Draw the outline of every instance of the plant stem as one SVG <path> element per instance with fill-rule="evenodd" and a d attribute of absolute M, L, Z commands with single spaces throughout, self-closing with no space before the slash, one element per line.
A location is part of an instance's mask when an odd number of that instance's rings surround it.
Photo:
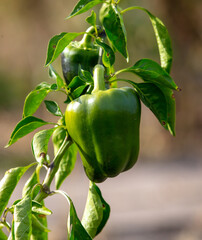
<path fill-rule="evenodd" d="M 52 162 L 49 167 L 45 178 L 42 187 L 42 189 L 36 197 L 35 200 L 39 202 L 40 202 L 50 194 L 50 186 L 55 175 L 59 167 L 59 165 L 64 154 L 71 145 L 73 143 L 72 140 L 67 137 L 66 137 L 57 154 Z"/>

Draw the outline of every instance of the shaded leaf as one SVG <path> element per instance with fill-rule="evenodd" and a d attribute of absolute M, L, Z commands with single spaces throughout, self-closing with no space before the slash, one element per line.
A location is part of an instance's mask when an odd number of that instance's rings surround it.
<path fill-rule="evenodd" d="M 170 132 L 174 137 L 175 135 L 175 127 L 176 111 L 176 103 L 173 91 L 169 89 L 161 88 L 162 93 L 163 92 L 166 99 L 167 107 L 167 125 L 165 126 Z"/>
<path fill-rule="evenodd" d="M 41 119 L 37 118 L 33 116 L 28 116 L 21 120 L 16 126 L 14 130 L 11 135 L 10 139 L 6 147 L 8 147 L 17 141 L 21 138 L 30 133 L 36 129 L 40 127 L 48 124 L 52 124 L 53 123 L 46 122 Z"/>
<path fill-rule="evenodd" d="M 104 52 L 102 58 L 103 63 L 105 66 L 106 67 L 111 67 L 115 62 L 115 56 L 114 52 L 110 46 L 105 43 L 102 42 L 96 39 L 96 43 L 104 49 Z"/>
<path fill-rule="evenodd" d="M 50 63 L 49 68 L 49 76 L 54 79 L 56 80 L 57 86 L 57 90 L 60 90 L 64 85 L 65 87 L 65 84 L 63 80 L 53 67 Z"/>
<path fill-rule="evenodd" d="M 122 17 L 118 8 L 113 4 L 111 4 L 105 3 L 100 10 L 100 20 L 106 32 L 108 39 L 114 48 L 118 50 L 127 60 L 128 62 L 127 42 L 126 31 Z"/>
<path fill-rule="evenodd" d="M 58 105 L 55 101 L 45 100 L 44 100 L 46 107 L 47 110 L 51 113 L 56 116 L 60 116 L 62 117 L 63 115 Z"/>
<path fill-rule="evenodd" d="M 69 16 L 66 18 L 69 19 L 75 16 L 85 12 L 87 11 L 98 4 L 105 2 L 102 0 L 80 0 L 76 5 Z"/>

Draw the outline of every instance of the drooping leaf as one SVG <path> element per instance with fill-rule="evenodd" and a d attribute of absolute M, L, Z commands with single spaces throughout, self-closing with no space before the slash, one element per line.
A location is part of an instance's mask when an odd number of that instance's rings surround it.
<path fill-rule="evenodd" d="M 170 89 L 165 88 L 161 88 L 162 93 L 163 92 L 166 99 L 167 107 L 167 123 L 165 127 L 166 127 L 173 136 L 175 136 L 175 127 L 176 111 L 176 106 L 175 97 L 173 91 Z"/>
<path fill-rule="evenodd" d="M 105 66 L 106 67 L 110 67 L 114 64 L 115 60 L 115 56 L 114 52 L 110 46 L 105 43 L 102 42 L 98 40 L 96 40 L 96 43 L 104 49 L 104 51 L 102 59 L 103 63 Z"/>
<path fill-rule="evenodd" d="M 42 214 L 32 214 L 32 232 L 31 239 L 34 240 L 48 240 L 48 235 L 49 229 L 47 227 L 47 219 L 46 215 Z M 41 204 L 44 206 L 44 203 L 43 200 Z"/>
<path fill-rule="evenodd" d="M 64 154 L 60 162 L 58 170 L 55 176 L 55 183 L 56 189 L 60 189 L 59 188 L 67 176 L 71 173 L 74 168 L 77 156 L 77 149 L 75 144 L 72 144 Z M 57 154 L 65 139 L 67 135 L 67 132 L 63 127 L 59 126 L 60 127 L 56 128 L 53 134 L 52 139 L 54 150 L 54 155 L 57 156 Z"/>
<path fill-rule="evenodd" d="M 154 114 L 161 124 L 165 129 L 169 130 L 172 135 L 175 135 L 175 102 L 172 94 L 172 90 L 168 88 L 166 88 L 160 87 L 152 83 L 134 83 L 133 81 L 122 79 L 117 79 L 117 81 L 124 81 L 130 83 L 136 90 L 139 96 L 142 101 Z"/>
<path fill-rule="evenodd" d="M 87 11 L 98 4 L 105 2 L 102 0 L 79 0 L 75 7 L 74 8 L 71 13 L 67 18 L 68 19 L 69 19 L 77 15 L 78 15 Z"/>
<path fill-rule="evenodd" d="M 53 123 L 46 122 L 41 119 L 37 118 L 33 116 L 28 116 L 21 120 L 16 126 L 14 130 L 11 135 L 10 139 L 6 147 L 8 147 L 17 141 L 21 138 L 30 133 L 36 129 L 40 127 L 48 124 L 52 124 Z"/>
<path fill-rule="evenodd" d="M 23 198 L 27 195 L 31 194 L 32 190 L 35 185 L 39 183 L 36 171 L 36 169 L 33 174 L 31 176 L 26 182 L 23 188 L 22 193 L 22 198 Z M 35 189 L 33 194 L 33 198 L 35 198 L 36 194 L 37 196 L 38 191 L 39 190 Z"/>
<path fill-rule="evenodd" d="M 50 88 L 39 88 L 41 89 L 34 90 L 30 92 L 26 98 L 24 103 L 23 114 L 23 118 L 33 115 L 37 110 L 41 104 L 44 99 L 48 94 L 51 90 Z"/>
<path fill-rule="evenodd" d="M 32 213 L 34 213 L 42 215 L 51 215 L 52 213 L 52 211 L 47 208 L 42 204 L 33 200 L 32 201 Z"/>
<path fill-rule="evenodd" d="M 50 63 L 49 68 L 49 76 L 54 79 L 56 80 L 57 88 L 57 90 L 60 90 L 64 85 L 65 87 L 65 84 L 63 80 L 53 67 Z"/>
<path fill-rule="evenodd" d="M 64 32 L 60 34 L 53 37 L 49 42 L 47 53 L 46 66 L 50 64 L 57 58 L 67 45 L 77 37 L 85 33 L 82 32 L 78 33 L 68 33 Z"/>
<path fill-rule="evenodd" d="M 1 178 L 0 185 L 0 217 L 3 212 L 18 182 L 22 176 L 33 164 L 30 164 L 30 165 L 23 167 L 21 167 L 13 168 L 7 171 L 2 179 Z"/>
<path fill-rule="evenodd" d="M 31 195 L 26 195 L 22 200 L 15 205 L 14 210 L 14 227 L 15 239 L 18 240 L 30 240 L 32 229 L 31 213 L 32 205 Z"/>
<path fill-rule="evenodd" d="M 75 144 L 72 144 L 68 149 L 66 153 L 64 155 L 60 163 L 59 168 L 55 176 L 55 183 L 56 189 L 59 189 L 61 185 L 66 178 L 72 171 L 74 168 L 77 157 L 77 148 Z"/>
<path fill-rule="evenodd" d="M 140 60 L 134 64 L 134 66 L 124 69 L 121 70 L 116 73 L 129 72 L 130 72 L 135 74 L 140 77 L 143 81 L 161 85 L 164 87 L 167 87 L 176 90 L 179 88 L 177 86 L 169 74 L 156 62 L 152 60 L 148 59 L 142 59 Z"/>
<path fill-rule="evenodd" d="M 109 217 L 110 212 L 110 208 L 109 206 L 103 198 L 100 190 L 95 184 L 91 182 L 89 187 L 89 191 L 85 209 L 84 212 L 82 220 L 82 224 L 90 236 L 93 238 L 99 233 L 100 233 L 103 228 L 105 225 Z"/>
<path fill-rule="evenodd" d="M 86 22 L 93 26 L 96 26 L 96 14 L 92 9 L 91 14 L 90 16 L 86 18 Z"/>
<path fill-rule="evenodd" d="M 42 163 L 47 160 L 48 144 L 51 136 L 54 130 L 54 128 L 52 128 L 50 129 L 42 130 L 36 133 L 33 138 L 32 143 L 32 147 L 33 153 L 37 161 L 37 162 Z"/>
<path fill-rule="evenodd" d="M 167 29 L 162 21 L 158 18 L 152 14 L 146 9 L 142 7 L 136 6 L 132 7 L 129 7 L 129 8 L 122 11 L 122 13 L 129 11 L 127 10 L 132 10 L 137 9 L 141 10 L 147 13 L 148 14 L 154 30 L 158 46 L 160 57 L 161 65 L 163 69 L 169 73 L 172 65 L 172 47 L 170 37 Z"/>
<path fill-rule="evenodd" d="M 47 227 L 46 225 L 45 225 L 41 222 L 39 220 L 33 213 L 32 215 L 32 239 L 39 240 L 39 239 L 41 240 L 45 239 L 41 236 L 43 235 L 47 236 L 47 234 L 44 233 L 46 233 L 50 232 L 50 231 Z M 36 232 L 41 233 L 41 235 L 40 237 L 38 233 L 38 236 L 36 237 Z M 33 232 L 35 235 L 35 236 L 33 236 Z"/>
<path fill-rule="evenodd" d="M 65 198 L 68 202 L 70 206 L 70 207 L 67 224 L 68 237 L 66 238 L 69 240 L 92 240 L 92 239 L 87 232 L 81 223 L 78 217 L 73 203 L 70 197 L 63 191 L 59 190 L 56 190 L 53 192 L 58 193 L 65 197 Z"/>
<path fill-rule="evenodd" d="M 118 7 L 113 4 L 104 3 L 100 11 L 100 20 L 106 32 L 108 39 L 114 48 L 120 52 L 127 60 L 128 61 L 127 41 L 126 32 L 122 16 Z"/>

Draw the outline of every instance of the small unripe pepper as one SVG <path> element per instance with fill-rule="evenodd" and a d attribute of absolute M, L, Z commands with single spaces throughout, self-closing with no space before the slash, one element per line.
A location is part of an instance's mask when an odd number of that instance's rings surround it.
<path fill-rule="evenodd" d="M 95 29 L 92 25 L 92 27 L 88 28 L 81 41 L 72 41 L 63 51 L 61 55 L 61 60 L 63 75 L 67 84 L 69 84 L 74 77 L 78 75 L 78 72 L 79 66 L 84 70 L 88 71 L 92 73 L 94 66 L 98 63 L 99 55 L 99 46 L 95 44 L 92 40 L 92 36 L 86 33 L 94 34 L 95 33 Z"/>
<path fill-rule="evenodd" d="M 65 114 L 65 119 L 68 132 L 71 137 L 76 144 L 80 153 L 85 171 L 89 179 L 94 182 L 101 182 L 110 177 L 115 177 L 120 173 L 129 169 L 136 163 L 139 151 L 139 128 L 141 111 L 140 100 L 134 89 L 128 87 L 120 88 L 114 88 L 105 90 L 104 77 L 104 67 L 100 65 L 96 65 L 94 72 L 94 89 L 92 94 L 83 95 L 68 104 Z"/>

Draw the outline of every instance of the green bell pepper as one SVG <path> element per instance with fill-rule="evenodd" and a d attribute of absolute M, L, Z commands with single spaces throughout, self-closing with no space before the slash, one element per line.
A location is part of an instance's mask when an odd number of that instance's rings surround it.
<path fill-rule="evenodd" d="M 72 41 L 63 51 L 61 55 L 61 60 L 63 75 L 67 84 L 68 85 L 74 77 L 78 75 L 78 72 L 79 66 L 84 70 L 88 71 L 92 73 L 94 66 L 98 63 L 99 55 L 99 46 L 95 44 L 92 40 L 92 36 L 88 34 L 93 34 L 95 33 L 95 29 L 92 25 L 92 27 L 88 28 L 81 41 Z"/>
<path fill-rule="evenodd" d="M 140 100 L 135 90 L 129 87 L 105 89 L 104 74 L 104 67 L 100 65 L 96 65 L 94 72 L 94 89 L 92 94 L 83 95 L 68 104 L 65 113 L 65 119 L 68 132 L 71 137 L 76 144 L 80 153 L 85 171 L 89 179 L 94 182 L 101 182 L 110 177 L 115 177 L 120 173 L 129 169 L 136 163 L 139 151 L 139 130 L 141 110 Z"/>

